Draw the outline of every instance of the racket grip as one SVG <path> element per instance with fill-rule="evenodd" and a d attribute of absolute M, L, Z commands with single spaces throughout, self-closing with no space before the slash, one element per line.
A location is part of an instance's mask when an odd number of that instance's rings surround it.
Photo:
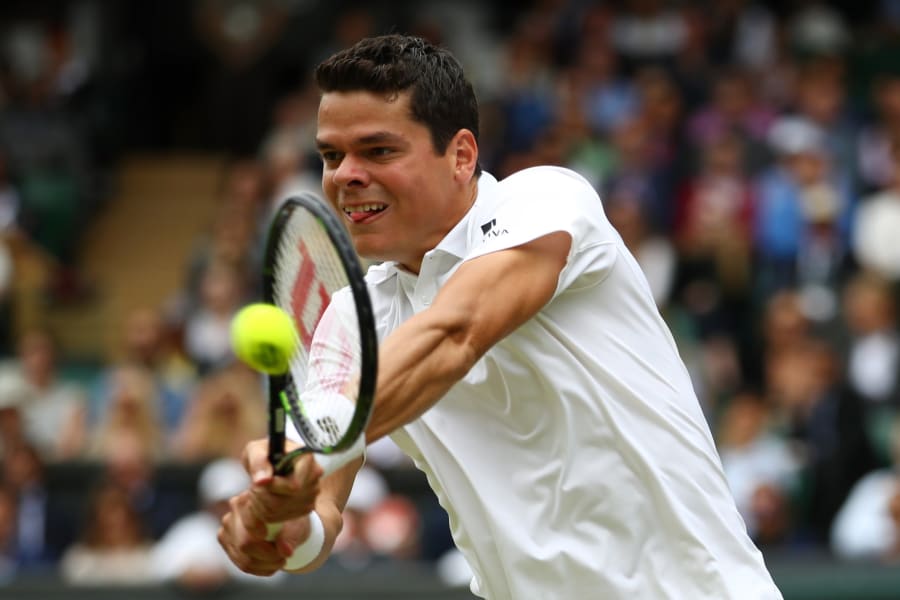
<path fill-rule="evenodd" d="M 295 570 L 304 567 L 314 560 L 320 553 L 324 544 L 324 526 L 318 514 L 314 511 L 309 514 L 310 532 L 306 540 L 295 548 L 292 554 L 285 562 L 284 569 L 291 570 Z M 282 527 L 282 523 L 271 523 L 267 525 L 267 541 L 273 541 L 281 531 Z"/>

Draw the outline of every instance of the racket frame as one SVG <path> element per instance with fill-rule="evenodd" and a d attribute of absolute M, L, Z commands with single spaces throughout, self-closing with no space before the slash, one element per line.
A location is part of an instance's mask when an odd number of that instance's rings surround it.
<path fill-rule="evenodd" d="M 361 368 L 354 413 L 344 434 L 334 445 L 322 447 L 309 444 L 287 453 L 285 430 L 286 418 L 291 418 L 301 436 L 303 429 L 297 422 L 304 417 L 297 402 L 298 386 L 291 373 L 268 375 L 268 412 L 269 460 L 277 474 L 284 475 L 292 471 L 294 462 L 302 453 L 313 452 L 329 454 L 349 449 L 364 432 L 370 418 L 374 401 L 377 370 L 378 342 L 374 324 L 374 315 L 362 267 L 347 230 L 334 211 L 313 193 L 301 193 L 285 200 L 279 208 L 268 231 L 262 274 L 264 301 L 275 305 L 276 271 L 276 259 L 282 236 L 296 210 L 305 210 L 313 215 L 327 234 L 342 264 L 355 305 L 361 346 Z"/>

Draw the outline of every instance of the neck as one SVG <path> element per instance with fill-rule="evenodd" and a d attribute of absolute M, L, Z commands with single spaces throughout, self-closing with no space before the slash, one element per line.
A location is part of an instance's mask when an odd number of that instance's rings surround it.
<path fill-rule="evenodd" d="M 478 176 L 473 176 L 465 186 L 460 191 L 460 196 L 462 199 L 458 204 L 460 210 L 453 217 L 448 219 L 449 226 L 441 232 L 440 237 L 433 244 L 429 244 L 428 250 L 434 249 L 465 216 L 474 204 L 478 193 Z M 399 266 L 404 270 L 416 275 L 419 275 L 425 252 L 415 258 L 416 260 L 399 263 Z"/>

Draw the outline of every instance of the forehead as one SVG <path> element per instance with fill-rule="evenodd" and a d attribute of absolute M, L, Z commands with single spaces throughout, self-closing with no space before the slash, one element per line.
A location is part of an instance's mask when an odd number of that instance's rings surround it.
<path fill-rule="evenodd" d="M 379 94 L 363 91 L 351 92 L 327 92 L 322 95 L 319 105 L 317 124 L 317 138 L 341 134 L 351 136 L 366 135 L 375 130 L 394 131 L 400 133 L 422 126 L 413 120 L 410 105 L 410 94 L 406 92 L 398 94 Z"/>

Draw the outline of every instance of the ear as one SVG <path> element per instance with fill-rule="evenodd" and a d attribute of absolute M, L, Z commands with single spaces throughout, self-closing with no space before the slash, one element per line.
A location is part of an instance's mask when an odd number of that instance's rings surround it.
<path fill-rule="evenodd" d="M 454 172 L 454 178 L 459 183 L 465 184 L 470 181 L 476 169 L 478 158 L 478 147 L 473 133 L 467 129 L 460 129 L 449 143 L 448 148 L 450 154 L 453 162 Z"/>

